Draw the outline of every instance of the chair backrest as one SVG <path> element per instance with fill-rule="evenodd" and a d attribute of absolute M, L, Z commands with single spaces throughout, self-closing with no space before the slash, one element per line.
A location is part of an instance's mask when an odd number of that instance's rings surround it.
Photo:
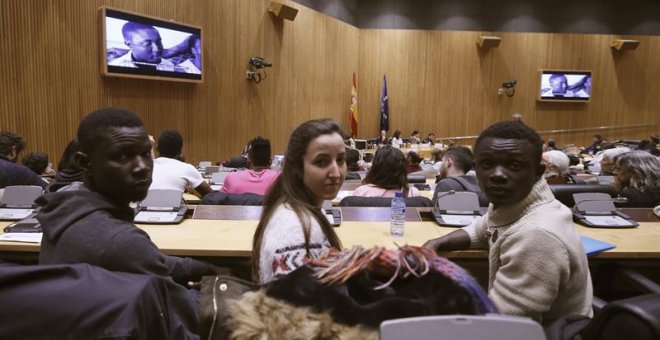
<path fill-rule="evenodd" d="M 234 205 L 255 206 L 259 206 L 263 205 L 264 196 L 256 194 L 250 193 L 236 194 L 232 194 L 214 191 L 204 196 L 200 204 L 205 205 Z"/>
<path fill-rule="evenodd" d="M 587 340 L 642 339 L 660 339 L 660 294 L 651 294 L 610 302 L 604 307 L 581 332 L 581 339 Z"/>
<path fill-rule="evenodd" d="M 384 197 L 368 197 L 352 196 L 348 196 L 340 201 L 339 205 L 349 207 L 390 207 L 392 198 Z M 432 207 L 433 205 L 432 201 L 428 198 L 421 196 L 416 197 L 410 197 L 404 198 L 407 207 Z"/>
<path fill-rule="evenodd" d="M 225 179 L 230 173 L 231 172 L 227 172 L 221 171 L 223 172 L 217 172 L 212 174 L 211 179 L 211 184 L 217 184 L 215 185 L 222 184 L 223 184 Z"/>
<path fill-rule="evenodd" d="M 575 203 L 573 196 L 574 193 L 606 193 L 613 197 L 617 196 L 616 190 L 612 187 L 608 185 L 594 184 L 556 184 L 554 185 L 549 185 L 549 186 L 555 197 L 555 198 L 568 207 L 573 207 Z"/>
<path fill-rule="evenodd" d="M 523 339 L 528 340 L 546 340 L 543 330 L 540 324 L 528 318 L 502 315 L 469 316 L 465 315 L 446 315 L 444 316 L 431 316 L 396 319 L 384 321 L 380 326 L 380 340 L 387 340 L 433 339 L 454 340 L 480 340 L 484 339 L 495 340 Z"/>
<path fill-rule="evenodd" d="M 616 209 L 610 195 L 606 193 L 574 193 L 573 196 L 576 203 L 575 209 L 579 211 L 585 211 L 602 212 L 615 211 Z"/>
<path fill-rule="evenodd" d="M 198 168 L 205 169 L 207 167 L 212 165 L 212 162 L 210 161 L 200 161 L 198 167 Z"/>
<path fill-rule="evenodd" d="M 0 202 L 5 205 L 11 207 L 31 207 L 35 204 L 34 202 L 43 192 L 43 188 L 39 186 L 23 185 L 17 186 L 6 186 Z"/>
<path fill-rule="evenodd" d="M 154 208 L 176 208 L 180 207 L 182 199 L 183 192 L 178 190 L 170 189 L 150 189 L 145 199 L 141 201 L 141 207 Z"/>
<path fill-rule="evenodd" d="M 411 183 L 426 183 L 426 177 L 424 173 L 422 172 L 417 172 L 415 173 L 411 173 L 407 175 L 408 182 Z"/>

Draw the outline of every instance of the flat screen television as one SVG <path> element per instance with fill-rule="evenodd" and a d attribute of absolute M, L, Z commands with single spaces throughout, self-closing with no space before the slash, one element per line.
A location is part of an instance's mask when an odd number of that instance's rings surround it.
<path fill-rule="evenodd" d="M 539 70 L 540 85 L 538 101 L 559 101 L 582 102 L 586 102 L 590 101 L 592 92 L 592 76 L 591 71 L 555 70 Z"/>
<path fill-rule="evenodd" d="M 201 82 L 203 78 L 202 47 L 202 28 L 134 13 L 105 6 L 100 8 L 101 32 L 100 36 L 101 48 L 101 68 L 103 76 L 111 76 L 152 79 L 191 82 Z"/>

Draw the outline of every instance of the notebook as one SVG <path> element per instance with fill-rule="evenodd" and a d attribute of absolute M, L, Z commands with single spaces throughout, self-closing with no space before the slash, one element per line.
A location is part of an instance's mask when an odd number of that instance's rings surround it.
<path fill-rule="evenodd" d="M 586 254 L 588 256 L 594 255 L 602 252 L 608 250 L 612 249 L 616 247 L 616 245 L 606 242 L 585 236 L 581 236 L 581 240 Z"/>

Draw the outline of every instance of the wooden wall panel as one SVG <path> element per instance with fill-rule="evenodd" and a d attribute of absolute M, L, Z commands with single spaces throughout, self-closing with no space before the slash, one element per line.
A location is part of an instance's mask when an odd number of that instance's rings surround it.
<path fill-rule="evenodd" d="M 271 139 L 275 153 L 283 153 L 290 131 L 302 121 L 313 118 L 332 117 L 346 125 L 352 73 L 357 71 L 359 32 L 356 28 L 292 2 L 285 3 L 300 10 L 294 22 L 274 18 L 265 10 L 269 0 L 234 1 L 188 0 L 167 1 L 89 0 L 56 1 L 52 0 L 3 0 L 0 4 L 0 57 L 3 62 L 3 75 L 0 79 L 0 128 L 20 133 L 28 142 L 27 151 L 46 151 L 55 162 L 69 140 L 74 137 L 78 123 L 84 115 L 100 107 L 113 106 L 128 108 L 142 117 L 150 133 L 156 136 L 165 129 L 178 129 L 184 137 L 184 151 L 188 161 L 195 163 L 201 160 L 218 160 L 237 155 L 249 139 L 261 135 Z M 123 78 L 105 78 L 100 75 L 98 31 L 98 6 L 110 6 L 203 27 L 205 80 L 202 84 L 179 83 Z M 267 70 L 268 78 L 256 85 L 245 80 L 245 71 L 250 56 L 261 56 L 274 64 Z"/>
<path fill-rule="evenodd" d="M 638 126 L 634 128 L 615 129 L 599 132 L 609 139 L 644 139 L 660 128 L 660 64 L 654 61 L 660 50 L 660 36 L 638 36 L 626 37 L 642 41 L 637 50 L 628 52 L 613 52 L 608 45 L 617 36 L 607 35 L 478 32 L 396 30 L 374 30 L 362 29 L 360 33 L 359 65 L 360 135 L 366 138 L 378 134 L 380 95 L 383 74 L 387 74 L 390 106 L 390 133 L 399 128 L 406 137 L 413 129 L 418 129 L 424 134 L 431 131 L 442 137 L 478 135 L 485 127 L 498 120 L 509 119 L 515 111 L 523 113 L 525 122 L 539 131 L 578 129 L 607 126 Z M 593 71 L 593 100 L 589 103 L 557 103 L 537 102 L 538 88 L 538 69 L 585 69 Z M 555 138 L 559 144 L 589 144 L 595 131 L 543 134 L 543 138 Z M 481 50 L 474 45 L 478 35 L 495 35 L 503 38 L 499 48 Z M 515 78 L 518 82 L 514 97 L 499 96 L 497 91 L 501 84 Z"/>

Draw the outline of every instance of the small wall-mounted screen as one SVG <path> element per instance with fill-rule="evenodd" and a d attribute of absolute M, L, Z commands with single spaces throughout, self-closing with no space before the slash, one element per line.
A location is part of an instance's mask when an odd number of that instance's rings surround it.
<path fill-rule="evenodd" d="M 592 75 L 590 71 L 575 71 L 553 70 L 540 70 L 540 87 L 539 100 L 546 101 L 572 101 L 585 102 L 590 100 L 592 92 Z"/>
<path fill-rule="evenodd" d="M 136 14 L 106 7 L 101 7 L 101 30 L 102 54 L 101 59 L 102 73 L 108 76 L 133 77 L 166 80 L 201 82 L 203 73 L 202 60 L 202 35 L 201 28 L 182 24 L 171 21 Z"/>

